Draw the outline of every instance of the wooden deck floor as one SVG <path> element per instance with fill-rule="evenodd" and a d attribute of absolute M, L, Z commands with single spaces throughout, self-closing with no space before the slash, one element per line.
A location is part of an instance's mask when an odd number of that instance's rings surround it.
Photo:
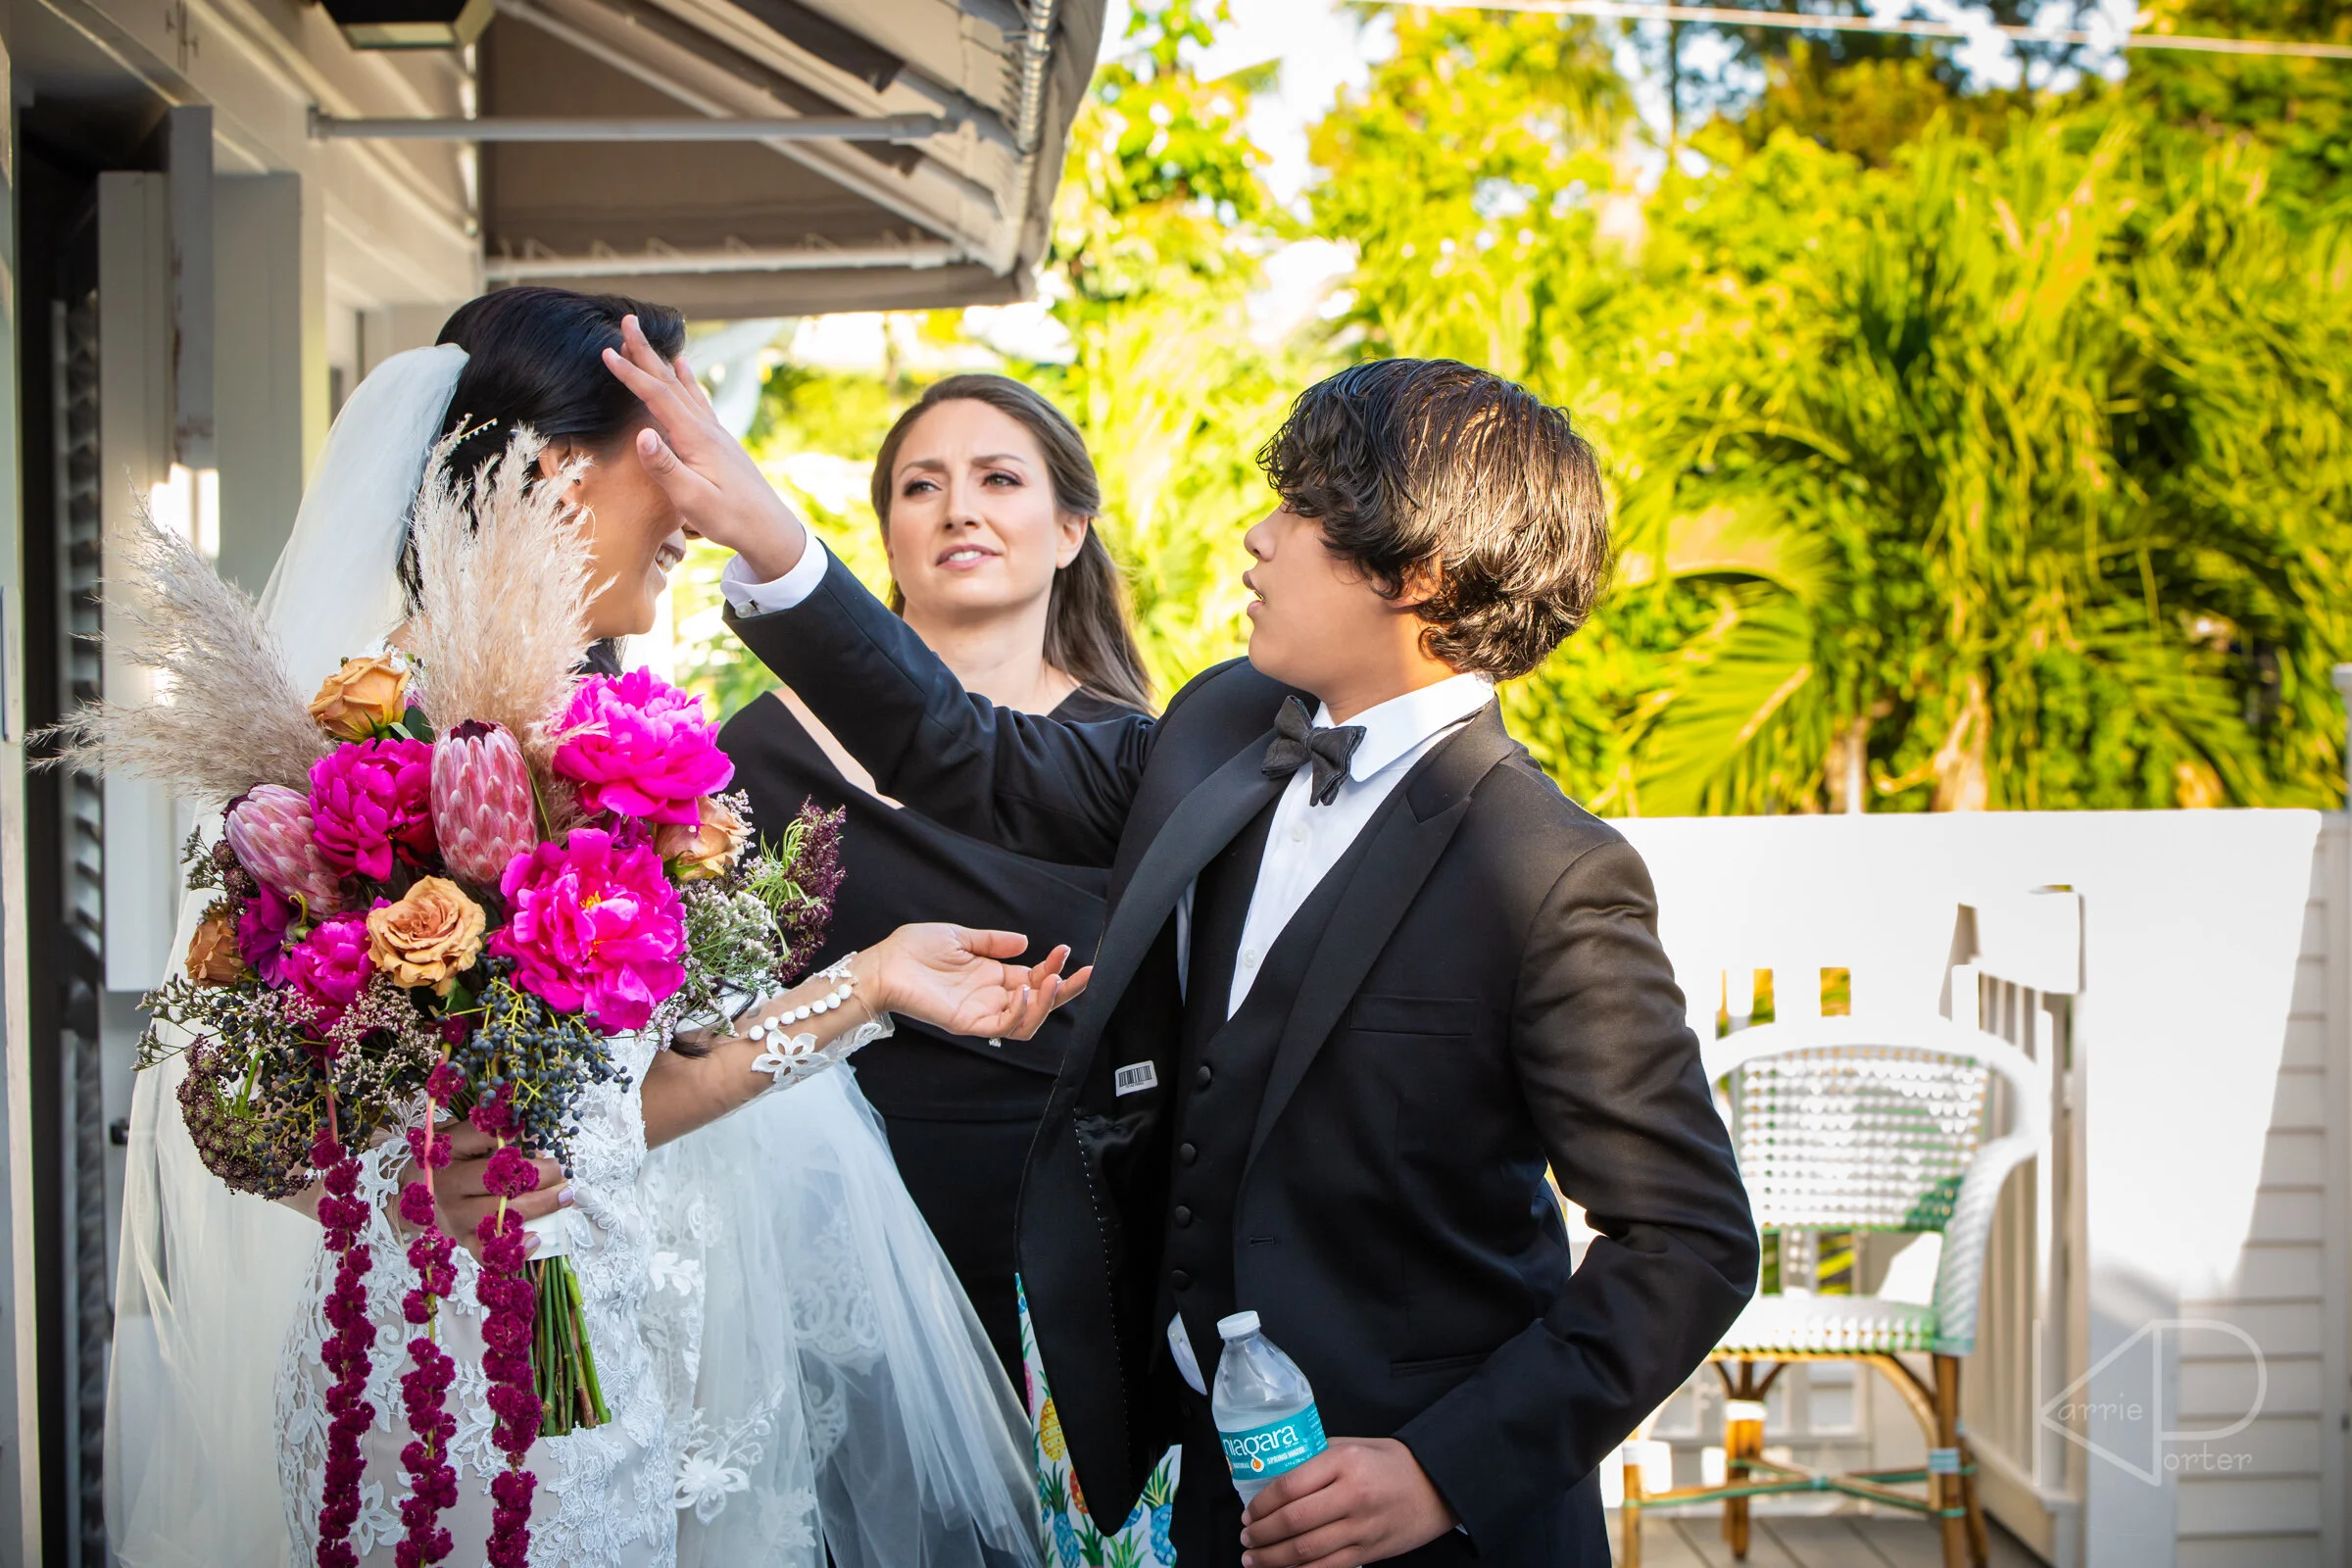
<path fill-rule="evenodd" d="M 1768 1515 L 1753 1518 L 1746 1568 L 1942 1568 L 1938 1535 L 1923 1520 L 1894 1516 L 1827 1515 L 1816 1516 Z M 1735 1563 L 1715 1516 L 1644 1514 L 1642 1523 L 1642 1568 L 1730 1568 Z M 1994 1524 L 1991 1528 L 1989 1568 L 2040 1568 L 2039 1559 Z M 1612 1546 L 1621 1546 L 1619 1517 L 1609 1514 Z"/>

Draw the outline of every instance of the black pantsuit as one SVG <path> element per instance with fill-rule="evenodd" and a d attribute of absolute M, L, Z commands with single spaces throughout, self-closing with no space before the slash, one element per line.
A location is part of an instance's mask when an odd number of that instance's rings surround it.
<path fill-rule="evenodd" d="M 747 705 L 724 725 L 719 742 L 737 766 L 736 786 L 751 795 L 755 829 L 773 834 L 808 802 L 849 811 L 843 846 L 846 873 L 819 964 L 878 941 L 904 923 L 941 920 L 1029 934 L 1037 956 L 1064 942 L 1083 955 L 1100 939 L 1106 875 L 1100 868 L 1029 858 L 950 830 L 914 811 L 893 808 L 847 781 L 788 707 L 765 696 Z M 862 1048 L 854 1061 L 860 1089 L 883 1119 L 902 1178 L 945 1252 L 1016 1390 L 1024 1385 L 1013 1270 L 1015 1219 L 1022 1170 L 1073 1028 L 1068 1016 L 1055 1014 L 1033 1040 L 995 1046 L 901 1018 L 896 1036 Z M 1127 708 L 1080 690 L 1054 710 L 1064 721 L 1098 721 L 1129 714 Z"/>

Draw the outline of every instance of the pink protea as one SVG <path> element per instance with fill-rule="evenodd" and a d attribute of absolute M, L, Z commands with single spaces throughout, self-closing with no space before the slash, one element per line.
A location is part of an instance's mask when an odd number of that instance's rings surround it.
<path fill-rule="evenodd" d="M 433 745 L 430 790 L 432 826 L 443 860 L 453 877 L 481 886 L 496 885 L 513 859 L 536 843 L 533 796 L 527 766 L 515 738 L 502 726 L 468 720 L 453 727 Z"/>
<path fill-rule="evenodd" d="M 685 935 L 680 901 L 651 844 L 624 845 L 603 830 L 573 829 L 564 845 L 543 844 L 510 863 L 500 883 L 511 916 L 489 939 L 490 952 L 516 960 L 514 983 L 562 1011 L 580 1010 L 605 1033 L 639 1028 L 683 983 Z"/>
<path fill-rule="evenodd" d="M 692 823 L 698 821 L 697 799 L 723 791 L 733 776 L 733 764 L 716 745 L 716 727 L 706 716 L 700 700 L 640 667 L 617 677 L 591 676 L 580 683 L 558 727 L 571 736 L 556 752 L 552 765 L 558 774 L 577 782 L 580 804 L 589 813 L 615 812 L 656 822 Z"/>
<path fill-rule="evenodd" d="M 339 877 L 316 844 L 312 806 L 306 795 L 281 785 L 261 784 L 230 805 L 225 815 L 225 835 L 238 860 L 258 881 L 287 898 L 303 900 L 314 912 L 333 910 L 340 901 Z"/>

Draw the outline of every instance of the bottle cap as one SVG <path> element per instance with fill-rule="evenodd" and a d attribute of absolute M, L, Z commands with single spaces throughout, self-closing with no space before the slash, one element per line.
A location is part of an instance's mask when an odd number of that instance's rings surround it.
<path fill-rule="evenodd" d="M 1217 1326 L 1220 1337 L 1224 1342 L 1232 1342 L 1260 1332 L 1260 1320 L 1257 1312 L 1250 1310 L 1236 1313 L 1220 1319 Z"/>

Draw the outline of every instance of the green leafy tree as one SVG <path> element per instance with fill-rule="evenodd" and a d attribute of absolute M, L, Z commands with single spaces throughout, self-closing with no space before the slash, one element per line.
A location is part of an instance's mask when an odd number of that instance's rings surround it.
<path fill-rule="evenodd" d="M 2126 89 L 2133 101 L 2159 122 L 2208 139 L 2256 141 L 2272 151 L 2271 177 L 2290 217 L 2341 220 L 2352 214 L 2352 70 L 2344 60 L 2147 50 L 2134 54 Z M 2352 44 L 2352 4 L 2345 0 L 2156 0 L 2142 7 L 2142 31 Z"/>
<path fill-rule="evenodd" d="M 1610 126 L 1588 112 L 1604 37 L 1561 20 L 1406 17 L 1396 56 L 1318 131 L 1317 225 L 1359 244 L 1354 321 L 1367 352 L 1458 355 L 1515 375 L 1574 410 L 1609 456 L 1623 550 L 1617 588 L 1591 627 L 1505 700 L 1545 763 L 1600 808 L 1628 811 L 1823 809 L 1861 793 L 1878 808 L 2315 802 L 2332 797 L 2338 725 L 2326 670 L 2347 649 L 2340 569 L 2352 507 L 2343 392 L 2352 342 L 2340 239 L 2301 234 L 2265 191 L 2269 161 L 2259 148 L 2158 135 L 2123 93 L 2009 107 L 1991 135 L 1982 102 L 1886 129 L 1867 164 L 1830 137 L 1718 122 L 1694 140 L 1702 160 L 1643 191 L 1611 157 Z M 1505 181 L 1523 206 L 1511 229 L 1481 205 Z"/>
<path fill-rule="evenodd" d="M 1849 169 L 1853 196 L 1832 245 L 1757 275 L 1724 275 L 1712 330 L 1684 356 L 1645 424 L 1627 432 L 1649 467 L 1626 504 L 1635 548 L 1663 563 L 1656 579 L 1714 594 L 1727 612 L 1717 630 L 1674 656 L 1687 671 L 1644 734 L 1644 808 L 1786 808 L 1816 804 L 1853 772 L 1842 749 L 1864 751 L 1877 796 L 1892 804 L 1959 808 L 2311 802 L 2331 793 L 2336 768 L 2326 667 L 2344 646 L 2339 566 L 2352 482 L 2339 390 L 2352 356 L 2352 319 L 2342 286 L 2256 199 L 2260 173 L 2220 154 L 2180 167 L 2149 155 L 2133 121 L 2120 118 L 1986 146 L 1949 131 L 1932 131 L 1884 175 Z M 2263 451 L 2295 450 L 2304 460 L 2283 472 Z"/>
<path fill-rule="evenodd" d="M 1105 490 L 1104 537 L 1127 572 L 1146 660 L 1164 697 L 1193 672 L 1240 651 L 1243 639 L 1240 535 L 1266 508 L 1253 452 L 1274 427 L 1302 368 L 1294 358 L 1254 342 L 1247 307 L 1264 253 L 1295 228 L 1262 181 L 1266 157 L 1245 132 L 1250 98 L 1272 82 L 1266 70 L 1204 80 L 1190 61 L 1229 17 L 1221 0 L 1155 0 L 1131 9 L 1123 52 L 1099 70 L 1093 93 L 1075 121 L 1066 177 L 1056 199 L 1054 254 L 1054 313 L 1072 337 L 1072 364 L 1034 369 L 1086 436 Z"/>

